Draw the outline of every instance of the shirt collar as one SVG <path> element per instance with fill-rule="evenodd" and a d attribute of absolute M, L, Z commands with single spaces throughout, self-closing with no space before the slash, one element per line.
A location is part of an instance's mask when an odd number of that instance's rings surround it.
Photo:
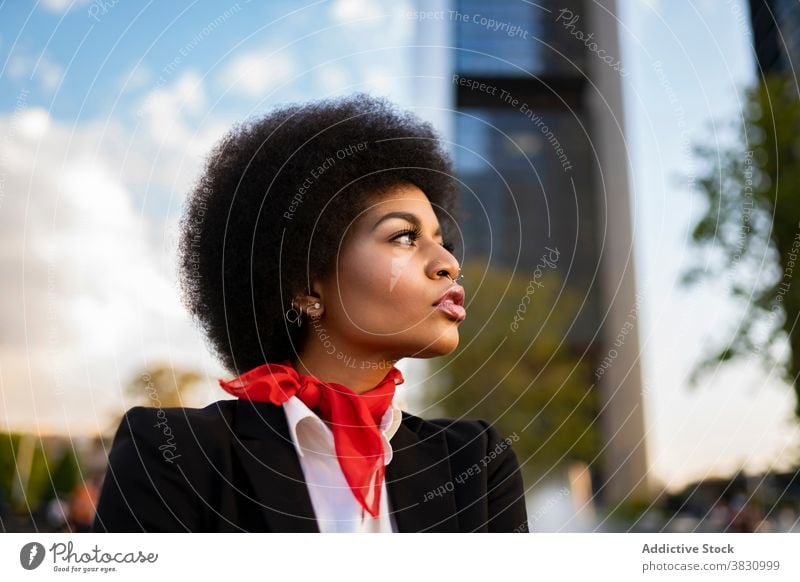
<path fill-rule="evenodd" d="M 298 396 L 292 396 L 283 405 L 292 438 L 299 456 L 304 457 L 303 447 L 309 448 L 312 440 L 316 443 L 321 439 L 330 451 L 334 450 L 333 434 L 331 430 L 316 413 L 311 410 Z M 384 445 L 384 459 L 386 465 L 392 460 L 393 454 L 392 447 L 389 441 L 393 437 L 402 421 L 402 411 L 395 397 L 381 419 L 379 429 Z M 298 431 L 302 423 L 303 430 Z"/>

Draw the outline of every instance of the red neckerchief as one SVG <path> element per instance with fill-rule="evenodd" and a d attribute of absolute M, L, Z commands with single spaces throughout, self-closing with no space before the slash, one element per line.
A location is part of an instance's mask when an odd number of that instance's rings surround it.
<path fill-rule="evenodd" d="M 259 366 L 230 381 L 219 380 L 220 386 L 230 394 L 246 400 L 268 402 L 281 405 L 295 395 L 324 420 L 330 422 L 338 461 L 348 484 L 359 503 L 374 517 L 379 516 L 381 491 L 385 470 L 383 443 L 378 426 L 394 397 L 396 385 L 403 383 L 404 379 L 400 370 L 393 366 L 376 386 L 363 394 L 358 394 L 341 384 L 325 382 L 312 375 L 299 374 L 288 359 L 278 363 L 270 363 Z"/>

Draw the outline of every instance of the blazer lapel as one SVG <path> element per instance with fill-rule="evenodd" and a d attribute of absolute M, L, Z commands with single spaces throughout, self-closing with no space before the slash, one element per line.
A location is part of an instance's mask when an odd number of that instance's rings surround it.
<path fill-rule="evenodd" d="M 419 419 L 403 412 L 403 420 L 391 441 L 394 456 L 386 468 L 386 484 L 394 516 L 400 532 L 459 532 L 457 511 L 449 465 L 449 452 L 444 431 L 426 429 Z"/>
<path fill-rule="evenodd" d="M 234 450 L 251 481 L 254 503 L 259 506 L 271 532 L 320 532 L 298 456 L 291 439 L 285 414 L 282 407 L 266 402 L 254 402 L 238 399 L 234 434 L 239 438 L 233 442 Z"/>
<path fill-rule="evenodd" d="M 297 454 L 290 436 L 286 417 L 282 407 L 264 402 L 255 402 L 239 399 L 236 406 L 233 448 L 252 485 L 252 500 L 260 509 L 270 531 L 319 533 L 316 518 Z M 400 532 L 459 532 L 457 509 L 449 463 L 449 452 L 444 431 L 427 428 L 415 417 L 403 412 L 403 420 L 391 440 L 394 455 L 386 470 L 386 485 L 394 517 Z"/>

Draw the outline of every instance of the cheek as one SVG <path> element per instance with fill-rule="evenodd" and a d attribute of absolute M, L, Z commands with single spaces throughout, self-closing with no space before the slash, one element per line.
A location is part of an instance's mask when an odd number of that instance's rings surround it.
<path fill-rule="evenodd" d="M 412 254 L 398 249 L 392 253 L 386 273 L 387 288 L 392 297 L 392 300 L 396 302 L 402 302 L 407 299 L 410 284 L 414 281 L 414 262 L 411 260 Z"/>
<path fill-rule="evenodd" d="M 384 253 L 361 253 L 350 255 L 340 269 L 339 280 L 339 295 L 345 317 L 356 323 L 360 322 L 371 328 L 380 327 L 381 322 L 389 322 L 399 318 L 404 320 L 413 314 L 408 311 L 418 306 L 420 294 L 417 288 L 418 282 L 414 275 L 414 268 L 410 253 L 399 250 L 391 250 Z"/>
<path fill-rule="evenodd" d="M 364 314 L 385 306 L 389 295 L 389 276 L 386 259 L 377 257 L 368 253 L 349 254 L 345 262 L 340 263 L 338 278 L 338 290 L 339 300 L 344 311 L 350 318 L 359 319 L 359 314 Z"/>

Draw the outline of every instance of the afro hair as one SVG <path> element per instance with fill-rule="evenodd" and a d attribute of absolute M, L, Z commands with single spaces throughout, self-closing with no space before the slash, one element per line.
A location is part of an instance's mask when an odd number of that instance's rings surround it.
<path fill-rule="evenodd" d="M 430 201 L 447 239 L 460 218 L 456 182 L 451 160 L 431 124 L 381 98 L 357 92 L 349 96 L 280 106 L 267 114 L 234 126 L 210 152 L 203 171 L 188 197 L 180 223 L 179 268 L 183 302 L 204 333 L 210 347 L 228 371 L 237 376 L 261 364 L 292 358 L 305 340 L 308 326 L 292 326 L 283 318 L 292 298 L 309 291 L 311 282 L 329 277 L 335 268 L 337 251 L 349 226 L 365 208 L 394 186 L 410 183 L 421 189 Z"/>

